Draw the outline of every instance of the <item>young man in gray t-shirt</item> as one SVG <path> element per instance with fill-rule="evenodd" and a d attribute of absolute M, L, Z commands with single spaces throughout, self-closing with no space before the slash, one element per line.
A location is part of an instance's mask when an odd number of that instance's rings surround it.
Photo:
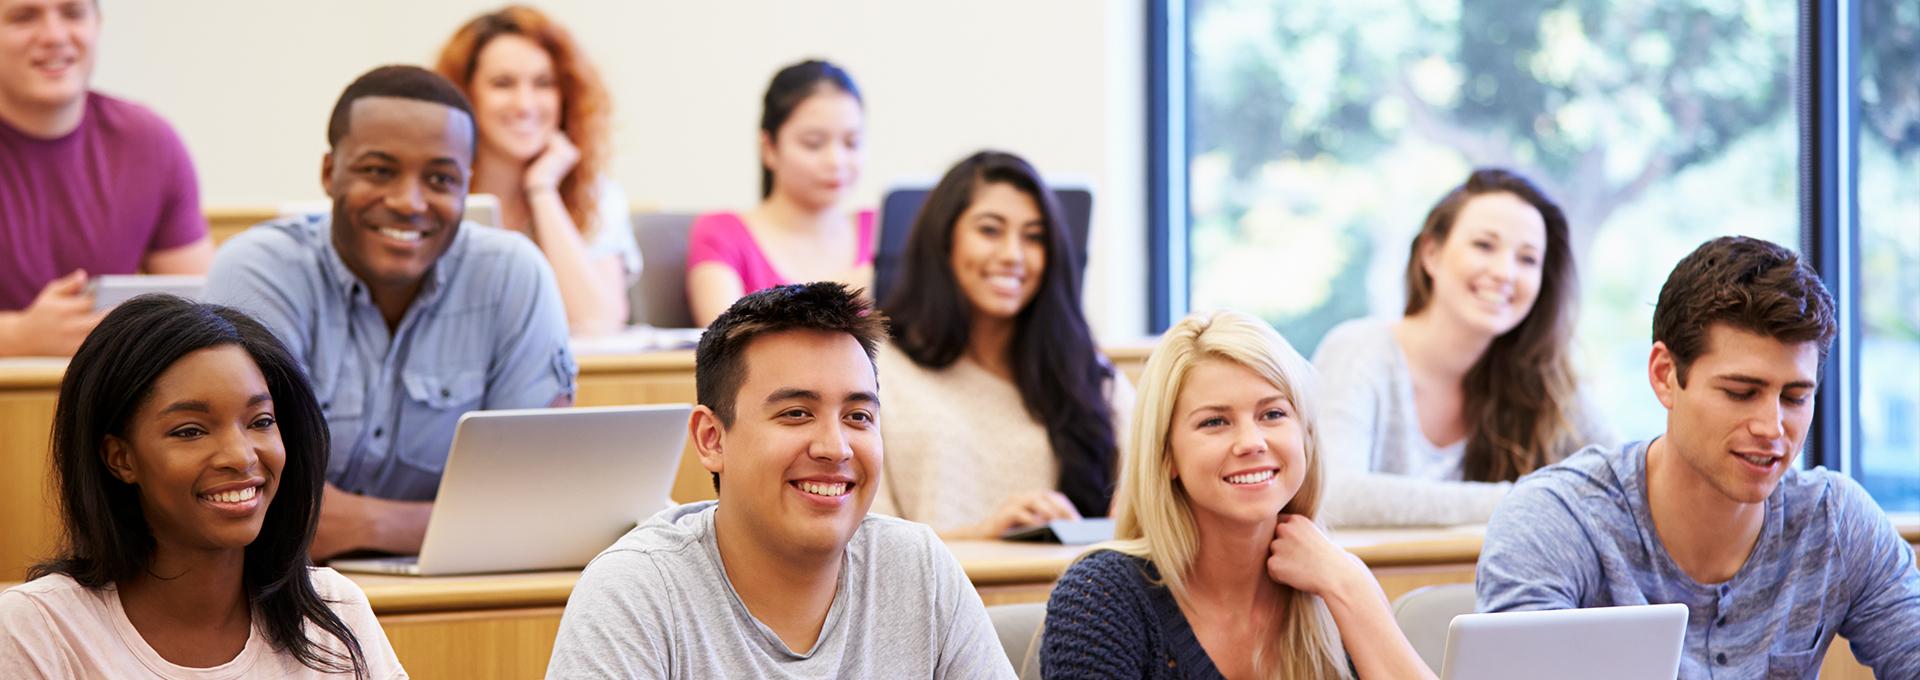
<path fill-rule="evenodd" d="M 696 352 L 697 406 L 690 420 L 690 435 L 705 467 L 714 474 L 719 500 L 678 507 L 649 518 L 587 566 L 563 617 L 547 675 L 554 678 L 1013 678 L 1011 667 L 978 596 L 956 561 L 927 526 L 867 514 L 881 470 L 880 404 L 873 358 L 885 327 L 879 314 L 838 283 L 812 283 L 767 289 L 742 298 L 708 327 Z"/>
<path fill-rule="evenodd" d="M 1920 678 L 1920 578 L 1913 551 L 1857 482 L 1820 468 L 1801 470 L 1794 465 L 1811 421 L 1820 365 L 1835 334 L 1832 300 L 1817 277 L 1789 250 L 1762 240 L 1728 236 L 1706 243 L 1679 263 L 1661 290 L 1655 312 L 1649 379 L 1668 416 L 1664 435 L 1616 449 L 1591 448 L 1521 479 L 1490 520 L 1475 581 L 1481 611 L 1502 611 L 1680 603 L 1690 608 L 1679 678 L 1714 678 L 1815 678 L 1834 635 L 1846 636 L 1856 657 L 1882 678 Z"/>

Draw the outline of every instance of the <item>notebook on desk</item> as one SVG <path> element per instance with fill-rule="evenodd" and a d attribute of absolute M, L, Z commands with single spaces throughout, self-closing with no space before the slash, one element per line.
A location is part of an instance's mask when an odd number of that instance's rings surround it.
<path fill-rule="evenodd" d="M 1114 534 L 1114 522 L 1109 518 L 1086 518 L 1074 520 L 1055 520 L 1045 524 L 1028 527 L 1017 527 L 1003 534 L 1002 539 L 1012 541 L 1054 543 L 1068 545 L 1086 545 L 1111 540 Z"/>
<path fill-rule="evenodd" d="M 682 454 L 691 406 L 679 405 L 474 411 L 460 418 L 419 555 L 335 560 L 328 565 L 339 570 L 421 576 L 579 568 L 643 519 L 673 504 L 669 494 Z"/>

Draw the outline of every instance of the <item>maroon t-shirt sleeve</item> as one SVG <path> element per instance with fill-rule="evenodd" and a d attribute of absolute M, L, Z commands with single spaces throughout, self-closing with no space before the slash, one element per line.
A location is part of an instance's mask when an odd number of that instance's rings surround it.
<path fill-rule="evenodd" d="M 148 253 L 167 250 L 193 244 L 208 236 L 209 226 L 200 204 L 196 171 L 186 148 L 172 128 L 161 121 L 156 120 L 155 136 L 157 167 L 164 168 L 165 183 L 162 201 L 147 249 Z"/>

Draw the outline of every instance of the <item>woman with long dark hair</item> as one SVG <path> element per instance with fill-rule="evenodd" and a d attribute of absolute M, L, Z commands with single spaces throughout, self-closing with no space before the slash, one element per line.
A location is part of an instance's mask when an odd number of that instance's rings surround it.
<path fill-rule="evenodd" d="M 1330 523 L 1348 525 L 1483 524 L 1515 479 L 1592 444 L 1611 445 L 1613 436 L 1581 399 L 1570 356 L 1578 281 L 1564 212 L 1541 190 L 1521 175 L 1499 169 L 1480 169 L 1435 204 L 1411 246 L 1406 275 L 1406 308 L 1400 319 L 1360 319 L 1337 326 L 1323 339 L 1314 359 L 1327 395 L 1326 427 L 1331 489 L 1327 514 Z"/>
<path fill-rule="evenodd" d="M 898 286 L 882 304 L 892 322 L 893 340 L 878 356 L 879 375 L 887 396 L 887 413 L 880 421 L 889 456 L 874 510 L 929 524 L 948 538 L 997 537 L 1008 529 L 1057 519 L 1107 515 L 1119 458 L 1116 432 L 1133 399 L 1131 386 L 1098 351 L 1080 306 L 1083 253 L 1070 237 L 1054 195 L 1031 165 L 1011 154 L 985 150 L 961 161 L 937 184 L 914 221 Z"/>
<path fill-rule="evenodd" d="M 310 567 L 307 550 L 315 532 L 327 462 L 327 431 L 319 405 L 298 365 L 266 328 L 234 309 L 152 294 L 119 305 L 83 342 L 63 378 L 53 429 L 53 469 L 65 533 L 57 556 L 30 569 L 28 582 L 0 593 L 0 678 L 134 677 L 406 677 L 359 587 L 332 570 Z"/>
<path fill-rule="evenodd" d="M 694 323 L 704 327 L 744 294 L 780 285 L 827 280 L 841 281 L 855 288 L 866 288 L 872 284 L 875 233 L 874 212 L 851 209 L 846 202 L 859 178 L 864 156 L 864 107 L 859 90 L 846 70 L 826 61 L 809 60 L 780 69 L 764 94 L 758 145 L 761 168 L 761 202 L 745 212 L 717 212 L 700 215 L 689 229 L 687 256 L 687 290 Z"/>

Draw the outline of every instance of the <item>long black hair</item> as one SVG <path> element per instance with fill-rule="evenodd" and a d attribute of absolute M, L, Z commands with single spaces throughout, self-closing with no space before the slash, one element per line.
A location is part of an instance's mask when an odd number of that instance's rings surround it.
<path fill-rule="evenodd" d="M 308 551 L 316 529 L 328 455 L 328 434 L 322 411 L 300 366 L 268 330 L 238 310 L 164 295 L 142 295 L 111 311 L 81 344 L 63 377 L 52 431 L 53 483 L 58 490 L 64 530 L 58 556 L 30 568 L 28 580 L 60 573 L 93 590 L 133 579 L 150 567 L 156 543 L 142 509 L 138 488 L 111 475 L 101 453 L 107 436 L 125 437 L 132 416 L 148 397 L 155 380 L 180 358 L 202 349 L 236 345 L 248 353 L 267 382 L 286 456 L 275 498 L 269 504 L 259 536 L 245 548 L 242 586 L 249 602 L 272 644 L 316 671 L 366 673 L 365 657 L 355 636 L 311 586 Z M 347 654 L 330 651 L 306 638 L 303 624 L 309 622 L 342 642 Z"/>
<path fill-rule="evenodd" d="M 858 88 L 851 77 L 844 69 L 829 62 L 820 60 L 808 60 L 785 67 L 776 73 L 764 95 L 760 129 L 766 136 L 770 144 L 777 140 L 779 131 L 802 102 L 823 88 L 830 88 L 847 94 L 857 102 L 863 101 Z M 762 199 L 770 197 L 773 186 L 773 172 L 762 164 Z"/>
<path fill-rule="evenodd" d="M 1036 170 L 1019 156 L 997 151 L 981 151 L 959 162 L 943 177 L 917 214 L 908 240 L 901 279 L 882 306 L 892 320 L 895 345 L 918 364 L 936 369 L 950 366 L 964 354 L 970 340 L 971 304 L 960 289 L 950 262 L 956 222 L 971 204 L 976 187 L 998 183 L 1012 187 L 1032 197 L 1046 224 L 1046 263 L 1035 298 L 1016 315 L 1009 360 L 1027 412 L 1047 428 L 1049 443 L 1060 465 L 1058 488 L 1084 517 L 1107 516 L 1113 492 L 1118 448 L 1107 390 L 1115 373 L 1096 348 L 1080 305 L 1083 254 L 1069 235 L 1061 207 Z"/>

